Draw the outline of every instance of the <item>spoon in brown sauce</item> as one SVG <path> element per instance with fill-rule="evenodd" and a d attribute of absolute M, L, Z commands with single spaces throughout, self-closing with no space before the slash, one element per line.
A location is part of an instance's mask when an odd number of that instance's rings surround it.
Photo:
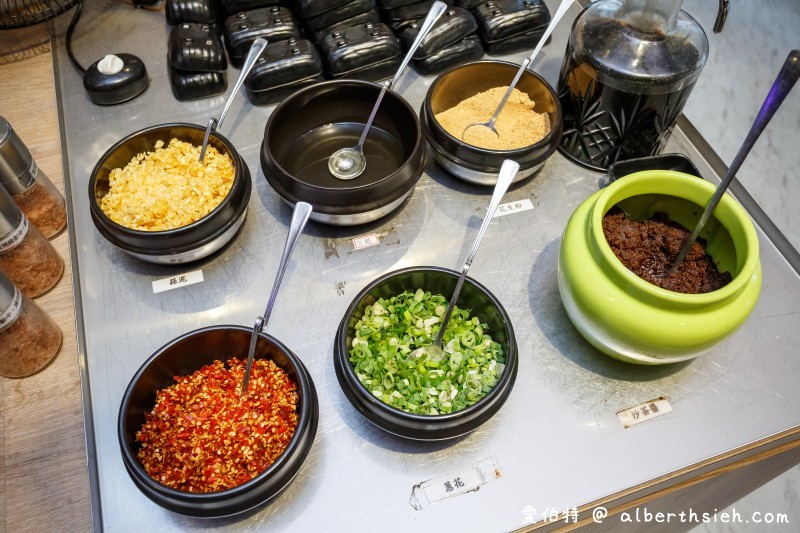
<path fill-rule="evenodd" d="M 747 156 L 755 143 L 800 76 L 800 50 L 793 50 L 788 55 L 742 145 L 715 192 L 709 201 L 690 236 L 683 245 L 676 259 L 667 271 L 655 276 L 663 279 L 675 273 L 683 262 L 692 245 L 710 219 L 716 207 Z"/>

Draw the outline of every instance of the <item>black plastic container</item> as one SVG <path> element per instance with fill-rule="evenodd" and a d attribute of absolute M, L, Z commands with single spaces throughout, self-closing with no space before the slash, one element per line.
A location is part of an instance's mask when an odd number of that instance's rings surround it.
<path fill-rule="evenodd" d="M 315 208 L 310 218 L 320 222 L 336 225 L 355 225 L 373 221 L 397 209 L 411 192 L 423 172 L 427 159 L 427 152 L 417 114 L 404 98 L 393 91 L 387 91 L 365 143 L 367 166 L 363 174 L 353 180 L 340 180 L 330 174 L 327 167 L 328 157 L 340 148 L 355 146 L 381 89 L 378 84 L 354 80 L 322 82 L 295 92 L 277 106 L 268 119 L 261 151 L 261 166 L 268 183 L 289 205 L 304 200 Z"/>
<path fill-rule="evenodd" d="M 632 159 L 616 162 L 611 164 L 608 169 L 609 182 L 611 182 L 636 172 L 648 170 L 670 170 L 684 173 L 699 177 L 702 177 L 698 169 L 688 157 L 682 154 L 674 153 Z"/>
<path fill-rule="evenodd" d="M 272 6 L 238 13 L 229 17 L 225 20 L 224 29 L 225 46 L 228 52 L 231 63 L 235 68 L 241 69 L 248 51 L 255 39 L 261 37 L 271 44 L 294 38 L 298 39 L 302 36 L 299 27 L 290 9 L 278 6 Z"/>
<path fill-rule="evenodd" d="M 214 25 L 195 23 L 184 23 L 173 27 L 170 33 L 168 41 L 168 57 L 169 63 L 173 68 L 184 71 L 203 72 L 224 72 L 227 68 L 227 62 L 224 47 Z"/>
<path fill-rule="evenodd" d="M 88 185 L 91 218 L 100 234 L 110 242 L 132 255 L 144 261 L 165 264 L 185 263 L 203 258 L 215 252 L 234 237 L 243 223 L 252 189 L 251 175 L 248 168 L 230 141 L 216 131 L 210 138 L 208 143 L 222 153 L 228 153 L 234 162 L 235 172 L 234 181 L 228 194 L 217 207 L 204 217 L 194 223 L 175 229 L 160 231 L 143 231 L 131 229 L 114 222 L 100 208 L 99 201 L 108 191 L 108 181 L 111 170 L 124 167 L 138 154 L 154 150 L 156 142 L 160 140 L 167 144 L 173 137 L 200 146 L 205 133 L 205 127 L 187 123 L 175 123 L 152 126 L 130 134 L 115 144 L 102 155 L 91 173 Z"/>
<path fill-rule="evenodd" d="M 376 279 L 360 291 L 348 308 L 337 330 L 333 353 L 336 376 L 345 395 L 356 410 L 381 429 L 396 435 L 416 440 L 442 440 L 460 436 L 474 430 L 487 421 L 502 407 L 511 392 L 516 378 L 518 365 L 518 351 L 513 328 L 509 317 L 499 300 L 480 283 L 467 277 L 458 300 L 458 307 L 471 309 L 471 315 L 486 323 L 493 339 L 501 344 L 507 360 L 503 373 L 495 387 L 483 398 L 469 407 L 452 413 L 439 415 L 421 415 L 408 413 L 385 404 L 364 387 L 358 379 L 349 360 L 348 350 L 352 343 L 354 327 L 368 305 L 372 305 L 379 298 L 390 298 L 406 290 L 413 291 L 417 289 L 428 290 L 435 294 L 452 295 L 459 276 L 458 272 L 447 268 L 422 266 L 402 269 L 388 273 Z"/>
<path fill-rule="evenodd" d="M 156 392 L 174 383 L 174 376 L 188 375 L 215 360 L 224 360 L 233 356 L 246 357 L 252 330 L 244 326 L 225 325 L 203 328 L 187 333 L 169 342 L 154 353 L 134 375 L 123 396 L 118 419 L 118 438 L 124 466 L 133 481 L 143 494 L 162 507 L 181 514 L 199 517 L 222 517 L 246 511 L 273 499 L 285 489 L 299 471 L 311 448 L 316 434 L 319 412 L 316 390 L 310 375 L 300 359 L 278 340 L 267 334 L 260 334 L 256 347 L 255 358 L 271 359 L 286 372 L 296 384 L 300 399 L 298 410 L 299 418 L 298 427 L 284 452 L 263 472 L 253 479 L 237 487 L 213 493 L 189 493 L 169 488 L 154 480 L 146 473 L 137 460 L 138 445 L 135 436 L 145 421 L 145 413 L 150 412 L 154 405 Z"/>
<path fill-rule="evenodd" d="M 535 111 L 547 113 L 550 124 L 550 132 L 541 140 L 529 146 L 512 150 L 491 150 L 470 145 L 451 135 L 440 126 L 435 115 L 480 92 L 500 86 L 508 86 L 520 65 L 507 62 L 484 60 L 457 66 L 439 75 L 429 88 L 421 109 L 420 118 L 424 133 L 437 161 L 452 174 L 467 181 L 485 185 L 493 185 L 504 160 L 511 159 L 519 163 L 520 170 L 514 181 L 519 181 L 535 173 L 558 147 L 562 136 L 563 122 L 561 105 L 553 88 L 539 74 L 526 70 L 517 84 L 517 89 L 528 94 L 535 103 Z"/>

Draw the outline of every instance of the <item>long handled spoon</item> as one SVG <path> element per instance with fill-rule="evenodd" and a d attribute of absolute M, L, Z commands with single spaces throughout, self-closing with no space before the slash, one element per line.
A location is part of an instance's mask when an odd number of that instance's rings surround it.
<path fill-rule="evenodd" d="M 496 127 L 496 123 L 497 119 L 525 70 L 539 53 L 545 42 L 574 0 L 562 0 L 562 1 L 547 27 L 544 33 L 531 54 L 521 64 L 500 103 L 492 116 L 488 121 L 469 124 L 462 132 L 461 139 L 463 140 L 467 131 L 471 128 L 478 127 L 485 127 L 492 131 L 495 135 L 499 137 Z"/>
<path fill-rule="evenodd" d="M 364 143 L 382 101 L 387 90 L 396 84 L 423 39 L 446 9 L 447 5 L 443 2 L 437 0 L 432 6 L 415 39 L 393 78 L 388 84 L 384 84 L 356 146 L 339 149 L 331 155 L 328 161 L 329 172 L 338 179 L 347 180 L 354 179 L 363 173 L 366 167 L 366 161 L 363 151 Z"/>
<path fill-rule="evenodd" d="M 657 275 L 660 278 L 665 278 L 673 274 L 680 267 L 693 243 L 712 216 L 714 210 L 755 143 L 800 76 L 800 50 L 793 50 L 788 55 L 742 145 L 712 197 L 709 201 L 689 238 L 684 244 L 676 259 L 667 272 Z"/>
<path fill-rule="evenodd" d="M 251 336 L 247 358 L 247 362 L 240 395 L 244 396 L 247 392 L 251 370 L 254 360 L 255 349 L 259 332 L 265 330 L 272 311 L 279 288 L 290 257 L 301 233 L 307 222 L 312 211 L 311 205 L 305 202 L 297 202 L 295 206 L 285 245 L 268 302 L 264 313 L 256 319 Z"/>
<path fill-rule="evenodd" d="M 511 160 L 504 160 L 492 196 L 490 203 L 472 247 L 468 254 L 444 315 L 434 342 L 430 345 L 417 348 L 408 355 L 407 360 L 420 357 L 427 353 L 430 358 L 435 361 L 441 360 L 445 355 L 442 347 L 444 333 L 459 296 L 466 277 L 482 240 L 499 204 L 516 175 L 519 169 L 519 164 Z"/>
<path fill-rule="evenodd" d="M 261 54 L 267 45 L 267 41 L 262 38 L 256 38 L 250 48 L 237 80 L 231 93 L 228 98 L 218 119 L 210 118 L 207 126 L 199 157 L 199 161 L 203 162 L 211 131 L 218 131 L 232 103 L 245 79 Z"/>

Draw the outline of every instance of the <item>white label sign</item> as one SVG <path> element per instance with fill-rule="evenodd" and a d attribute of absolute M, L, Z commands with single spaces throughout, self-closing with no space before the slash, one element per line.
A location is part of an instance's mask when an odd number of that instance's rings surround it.
<path fill-rule="evenodd" d="M 491 457 L 481 461 L 463 470 L 423 482 L 413 487 L 410 503 L 417 510 L 440 502 L 448 498 L 476 490 L 482 485 L 500 478 L 502 474 L 495 458 Z"/>
<path fill-rule="evenodd" d="M 154 293 L 158 293 L 177 288 L 199 283 L 204 281 L 202 270 L 198 270 L 158 280 L 152 282 L 153 290 Z"/>
<path fill-rule="evenodd" d="M 500 204 L 497 209 L 494 218 L 507 215 L 534 209 L 531 199 L 526 198 L 521 200 Z"/>
<path fill-rule="evenodd" d="M 672 411 L 671 406 L 667 397 L 660 397 L 636 406 L 625 409 L 617 412 L 617 415 L 625 428 L 627 428 L 645 421 L 668 413 Z"/>
<path fill-rule="evenodd" d="M 354 238 L 352 240 L 353 247 L 357 250 L 378 245 L 380 242 L 380 237 L 377 233 L 374 233 L 363 236 Z"/>

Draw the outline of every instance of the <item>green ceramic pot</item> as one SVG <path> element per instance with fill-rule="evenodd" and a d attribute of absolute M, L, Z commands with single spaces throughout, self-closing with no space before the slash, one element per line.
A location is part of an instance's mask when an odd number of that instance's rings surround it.
<path fill-rule="evenodd" d="M 558 281 L 562 301 L 571 320 L 582 335 L 599 350 L 617 359 L 638 364 L 667 364 L 694 358 L 732 334 L 749 316 L 759 295 L 761 284 L 761 272 L 757 234 L 747 212 L 729 195 L 724 196 L 700 237 L 706 239 L 708 251 L 722 271 L 731 272 L 733 280 L 727 286 L 709 293 L 692 295 L 665 290 L 645 281 L 629 270 L 615 257 L 603 234 L 602 217 L 616 204 L 634 219 L 648 219 L 658 210 L 691 230 L 715 190 L 714 185 L 689 175 L 671 171 L 643 171 L 624 177 L 586 199 L 572 215 L 564 231 L 559 254 Z"/>

